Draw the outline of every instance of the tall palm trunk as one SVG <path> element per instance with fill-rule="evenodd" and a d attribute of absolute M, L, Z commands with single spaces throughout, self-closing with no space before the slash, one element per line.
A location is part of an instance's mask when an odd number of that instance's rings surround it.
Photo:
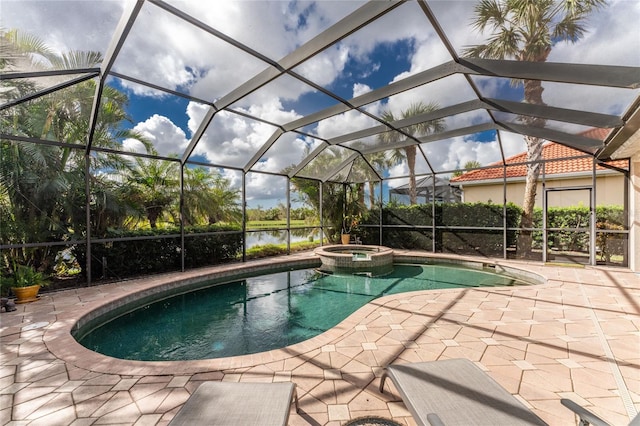
<path fill-rule="evenodd" d="M 518 61 L 535 62 L 546 62 L 554 45 L 561 42 L 574 43 L 585 35 L 585 22 L 591 12 L 605 5 L 607 0 L 541 1 L 487 0 L 476 3 L 473 25 L 483 33 L 486 29 L 491 33 L 487 43 L 465 48 L 466 55 L 494 59 L 514 58 Z M 528 162 L 521 223 L 521 228 L 531 228 L 533 224 L 533 211 L 539 174 L 543 140 L 532 136 L 525 136 Z M 536 105 L 545 105 L 542 99 L 543 88 L 540 81 L 524 80 L 524 103 Z M 532 251 L 531 231 L 521 231 L 518 240 L 518 256 L 527 257 Z M 544 127 L 546 120 L 524 115 L 521 119 L 525 125 L 533 127 Z"/>
<path fill-rule="evenodd" d="M 537 184 L 540 173 L 541 166 L 543 139 L 531 136 L 525 136 L 525 140 L 527 147 L 527 168 L 523 201 L 523 208 L 520 225 L 522 229 L 517 242 L 518 257 L 530 257 L 532 250 L 533 241 L 531 228 L 533 227 L 533 214 L 537 192 Z M 545 105 L 542 95 L 544 89 L 540 81 L 536 80 L 524 80 L 524 98 L 527 103 L 539 105 Z M 546 120 L 534 117 L 527 117 L 523 119 L 524 124 L 534 127 L 545 127 Z M 548 54 L 548 50 L 542 57 L 538 58 L 540 62 L 544 62 Z"/>
<path fill-rule="evenodd" d="M 368 181 L 369 193 L 369 199 L 370 207 L 372 210 L 375 206 L 376 202 L 375 193 L 374 194 L 375 189 L 375 185 L 374 181 L 370 180 Z"/>
<path fill-rule="evenodd" d="M 415 171 L 416 151 L 416 146 L 412 145 L 405 148 L 405 152 L 409 171 L 409 190 L 410 204 L 413 205 L 417 204 L 417 192 Z"/>

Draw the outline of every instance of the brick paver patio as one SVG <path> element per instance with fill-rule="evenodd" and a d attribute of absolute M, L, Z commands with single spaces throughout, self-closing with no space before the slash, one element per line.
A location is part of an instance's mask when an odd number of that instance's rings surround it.
<path fill-rule="evenodd" d="M 640 407 L 640 276 L 625 269 L 598 267 L 566 267 L 498 260 L 499 264 L 518 267 L 547 277 L 546 284 L 522 287 L 474 288 L 415 292 L 384 297 L 364 307 L 335 328 L 311 340 L 279 350 L 259 354 L 214 360 L 152 363 L 117 360 L 90 352 L 76 343 L 69 335 L 70 326 L 83 314 L 108 301 L 173 278 L 201 274 L 202 270 L 46 294 L 38 302 L 19 306 L 18 311 L 0 314 L 1 351 L 0 376 L 0 424 L 21 425 L 166 425 L 198 385 L 207 380 L 242 381 L 294 381 L 297 385 L 301 412 L 291 414 L 290 425 L 338 425 L 365 414 L 386 417 L 407 425 L 415 424 L 390 383 L 391 392 L 380 393 L 377 389 L 383 367 L 387 364 L 455 358 L 469 358 L 551 425 L 577 424 L 575 416 L 560 404 L 560 398 L 569 397 L 616 425 L 626 425 Z M 305 252 L 283 258 L 289 260 L 311 255 Z M 276 262 L 271 259 L 251 262 L 242 266 Z M 227 265 L 206 270 L 210 272 L 235 267 Z"/>

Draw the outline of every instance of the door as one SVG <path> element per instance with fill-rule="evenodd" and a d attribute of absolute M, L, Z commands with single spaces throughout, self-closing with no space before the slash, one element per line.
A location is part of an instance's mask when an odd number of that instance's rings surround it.
<path fill-rule="evenodd" d="M 593 227 L 594 223 L 593 187 L 566 187 L 564 188 L 545 188 L 543 206 L 543 252 L 543 261 L 547 262 L 571 264 L 595 264 L 595 235 Z"/>

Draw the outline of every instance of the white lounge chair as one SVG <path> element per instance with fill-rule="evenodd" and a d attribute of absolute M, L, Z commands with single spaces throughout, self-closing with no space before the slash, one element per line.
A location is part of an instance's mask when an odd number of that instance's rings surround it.
<path fill-rule="evenodd" d="M 501 425 L 545 425 L 546 423 L 525 406 L 471 361 L 464 359 L 454 359 L 429 362 L 412 363 L 400 365 L 389 365 L 381 378 L 380 392 L 383 392 L 386 377 L 392 380 L 402 399 L 418 425 L 425 426 L 430 425 L 434 426 L 439 425 L 453 426 L 488 425 L 496 426 Z"/>
<path fill-rule="evenodd" d="M 597 426 L 611 426 L 611 425 L 593 413 L 573 401 L 569 399 L 561 399 L 561 403 L 575 413 L 579 418 L 579 426 L 586 426 L 590 425 Z M 637 414 L 631 421 L 628 426 L 640 426 L 640 414 Z"/>
<path fill-rule="evenodd" d="M 252 426 L 287 426 L 291 405 L 293 401 L 297 412 L 298 406 L 295 384 L 290 382 L 264 383 L 238 382 L 205 382 L 199 386 L 168 425 L 175 426 L 181 425 L 188 426 L 228 426 L 235 425 Z"/>

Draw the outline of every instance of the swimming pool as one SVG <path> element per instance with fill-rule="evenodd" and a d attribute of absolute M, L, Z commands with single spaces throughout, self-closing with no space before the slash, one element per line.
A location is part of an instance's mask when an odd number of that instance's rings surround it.
<path fill-rule="evenodd" d="M 371 300 L 386 295 L 418 290 L 528 284 L 518 279 L 481 270 L 445 265 L 396 265 L 392 273 L 382 277 L 322 274 L 313 269 L 292 270 L 252 277 L 226 284 L 218 284 L 142 306 L 133 311 L 109 320 L 90 330 L 81 330 L 75 337 L 84 346 L 99 353 L 123 359 L 158 361 L 207 359 L 255 353 L 283 347 L 309 339 L 333 327 Z"/>

